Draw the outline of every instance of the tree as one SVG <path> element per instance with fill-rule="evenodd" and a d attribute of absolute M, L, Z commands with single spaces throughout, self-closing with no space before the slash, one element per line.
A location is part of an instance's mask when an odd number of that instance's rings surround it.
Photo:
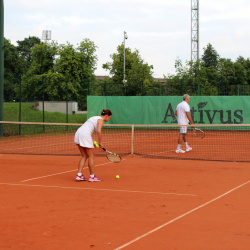
<path fill-rule="evenodd" d="M 178 57 L 175 62 L 176 74 L 166 76 L 164 77 L 168 79 L 167 80 L 168 95 L 182 95 L 186 93 L 190 95 L 199 95 L 199 82 L 197 78 L 196 73 L 200 67 L 200 62 L 198 61 L 194 62 L 190 61 L 187 61 L 184 66 L 182 62 Z"/>
<path fill-rule="evenodd" d="M 239 85 L 243 85 L 247 84 L 247 78 L 246 71 L 240 62 L 233 62 L 229 59 L 221 58 L 219 64 L 220 72 L 220 76 L 221 90 L 222 94 L 233 95 L 233 93 L 229 91 L 231 91 L 233 86 Z"/>
<path fill-rule="evenodd" d="M 210 43 L 209 43 L 206 48 L 203 48 L 204 52 L 201 58 L 201 67 L 215 67 L 213 68 L 217 69 L 219 61 L 219 55 Z"/>
<path fill-rule="evenodd" d="M 37 44 L 31 49 L 31 53 L 32 59 L 30 66 L 26 73 L 24 74 L 22 82 L 23 100 L 28 101 L 41 100 L 44 92 L 45 94 L 45 99 L 49 101 L 48 93 L 43 91 L 46 75 L 49 71 L 53 71 L 55 58 L 57 54 L 58 47 L 57 43 L 53 42 L 51 44 L 43 43 Z"/>
<path fill-rule="evenodd" d="M 80 109 L 86 108 L 87 91 L 91 82 L 93 82 L 95 78 L 94 72 L 96 68 L 97 61 L 97 57 L 95 53 L 97 46 L 93 42 L 88 39 L 84 39 L 75 49 L 72 44 L 60 45 L 59 48 L 58 57 L 56 61 L 53 73 L 56 74 L 60 74 L 64 75 L 64 82 L 67 82 L 67 88 L 68 92 L 67 94 L 69 99 L 72 100 L 77 101 Z M 58 84 L 58 90 L 60 87 Z M 66 90 L 64 96 L 64 98 L 66 94 Z"/>
<path fill-rule="evenodd" d="M 217 89 L 217 85 L 219 77 L 218 73 L 213 66 L 209 67 L 200 67 L 200 61 L 193 62 L 188 60 L 184 66 L 179 58 L 175 63 L 176 71 L 176 75 L 168 75 L 167 80 L 168 95 L 182 95 L 186 93 L 193 96 L 200 95 L 217 95 L 218 93 Z M 196 76 L 196 72 L 200 72 L 197 74 Z"/>
<path fill-rule="evenodd" d="M 26 68 L 27 70 L 30 66 L 32 61 L 32 57 L 31 52 L 32 48 L 37 44 L 40 44 L 41 42 L 40 38 L 34 36 L 30 36 L 21 41 L 17 41 L 18 47 L 17 45 L 17 50 L 21 58 L 23 58 L 26 63 L 25 69 Z"/>
<path fill-rule="evenodd" d="M 17 49 L 14 45 L 12 45 L 10 41 L 4 38 L 4 46 L 5 44 L 4 53 L 4 97 L 5 101 L 9 101 L 18 100 L 19 98 L 19 86 L 21 79 L 21 74 L 24 72 L 25 66 L 23 59 L 19 56 Z"/>
<path fill-rule="evenodd" d="M 237 62 L 239 63 L 244 67 L 246 75 L 246 80 L 248 85 L 250 85 L 250 58 L 245 59 L 241 56 L 239 56 L 236 61 Z"/>
<path fill-rule="evenodd" d="M 137 95 L 141 95 L 143 88 L 146 93 L 148 88 L 153 87 L 153 66 L 146 63 L 144 61 L 141 57 L 138 50 L 132 52 L 130 48 L 125 48 L 125 73 L 127 82 L 123 91 L 122 88 L 123 84 L 124 66 L 124 44 L 117 46 L 117 52 L 111 55 L 112 62 L 108 62 L 105 64 L 103 64 L 103 68 L 109 71 L 112 77 L 109 82 L 111 84 L 112 82 L 112 89 L 117 93 L 120 88 L 120 95 L 130 95 L 132 96 Z"/>
<path fill-rule="evenodd" d="M 91 80 L 95 79 L 94 71 L 96 70 L 97 59 L 96 52 L 97 47 L 94 43 L 94 42 L 89 39 L 84 39 L 78 46 L 76 49 L 77 54 L 78 52 L 79 58 L 79 64 L 80 66 L 79 71 L 81 80 Z"/>
<path fill-rule="evenodd" d="M 23 95 L 27 101 L 41 100 L 43 98 L 49 101 L 60 101 L 67 100 L 78 101 L 79 108 L 86 108 L 86 99 L 88 86 L 89 82 L 95 80 L 94 71 L 96 67 L 97 58 L 95 54 L 96 48 L 93 42 L 88 39 L 84 39 L 75 49 L 70 43 L 58 45 L 55 41 L 49 44 L 45 43 L 37 44 L 31 49 L 31 56 L 32 58 L 30 66 L 23 78 Z"/>
<path fill-rule="evenodd" d="M 209 96 L 217 96 L 219 93 L 218 88 L 220 76 L 218 71 L 212 66 L 208 67 L 202 67 L 199 71 L 198 79 L 197 80 L 199 83 L 200 91 L 200 95 Z"/>

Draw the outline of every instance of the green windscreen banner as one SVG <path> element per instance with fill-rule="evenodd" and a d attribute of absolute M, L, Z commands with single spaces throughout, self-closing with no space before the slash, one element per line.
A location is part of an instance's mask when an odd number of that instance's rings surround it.
<path fill-rule="evenodd" d="M 88 118 L 92 116 L 99 115 L 101 114 L 102 109 L 110 109 L 113 115 L 108 124 L 147 124 L 152 125 L 173 124 L 177 124 L 177 120 L 174 114 L 178 103 L 182 102 L 183 100 L 182 96 L 105 96 L 87 96 L 87 104 Z M 250 124 L 250 97 L 246 96 L 234 96 L 236 97 L 229 96 L 197 96 L 193 97 L 191 96 L 189 104 L 190 106 L 190 113 L 195 124 Z"/>

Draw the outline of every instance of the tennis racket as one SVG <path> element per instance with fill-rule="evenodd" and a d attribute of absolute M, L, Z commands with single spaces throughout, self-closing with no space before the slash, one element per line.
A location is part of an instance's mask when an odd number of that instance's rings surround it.
<path fill-rule="evenodd" d="M 205 136 L 204 130 L 203 132 L 202 130 L 197 128 L 193 128 L 194 135 L 198 138 L 203 139 Z"/>
<path fill-rule="evenodd" d="M 115 153 L 113 153 L 107 150 L 103 147 L 100 145 L 99 145 L 107 154 L 106 156 L 108 157 L 106 158 L 112 162 L 117 163 L 121 161 L 122 160 L 121 156 Z"/>
<path fill-rule="evenodd" d="M 97 142 L 94 142 L 94 145 L 97 147 L 101 147 L 107 154 L 106 156 L 108 157 L 106 158 L 112 162 L 117 163 L 121 161 L 122 160 L 121 156 L 115 153 L 113 153 L 107 150 L 103 147 L 102 146 L 97 144 Z"/>

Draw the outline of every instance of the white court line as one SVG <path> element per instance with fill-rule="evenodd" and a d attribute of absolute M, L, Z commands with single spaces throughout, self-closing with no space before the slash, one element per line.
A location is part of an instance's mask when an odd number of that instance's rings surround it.
<path fill-rule="evenodd" d="M 62 174 L 75 171 L 78 169 L 74 169 L 76 170 L 73 170 L 62 172 L 57 173 L 44 176 L 33 178 L 21 181 L 19 182 L 25 182 L 38 179 L 44 178 L 48 177 Z M 95 165 L 98 166 L 105 165 L 113 163 L 114 162 L 107 162 L 107 163 Z M 88 168 L 86 167 L 84 168 L 82 169 L 84 169 Z"/>
<path fill-rule="evenodd" d="M 236 190 L 240 188 L 249 183 L 250 183 L 250 180 L 236 187 L 213 199 L 191 210 L 173 219 L 150 231 L 134 239 L 119 247 L 114 249 L 115 250 L 119 250 L 125 247 L 130 245 L 135 242 L 147 236 L 172 223 L 180 219 L 193 212 L 194 212 L 199 209 L 204 207 L 209 204 Z"/>
<path fill-rule="evenodd" d="M 19 182 L 25 182 L 38 179 L 44 178 L 48 177 L 62 174 L 70 172 L 77 171 L 77 169 L 73 170 L 62 172 L 57 173 L 44 176 L 34 178 L 21 181 Z"/>
<path fill-rule="evenodd" d="M 171 193 L 153 192 L 142 191 L 130 190 L 124 190 L 106 189 L 91 188 L 87 188 L 81 187 L 83 188 L 75 187 L 70 187 L 56 186 L 38 185 L 27 184 L 9 183 L 0 183 L 0 185 L 18 186 L 29 187 L 35 187 L 52 188 L 68 189 L 81 190 L 88 190 L 103 191 L 120 192 L 134 193 L 151 194 L 169 195 L 184 196 L 196 196 L 198 195 L 190 194 L 185 194 Z"/>

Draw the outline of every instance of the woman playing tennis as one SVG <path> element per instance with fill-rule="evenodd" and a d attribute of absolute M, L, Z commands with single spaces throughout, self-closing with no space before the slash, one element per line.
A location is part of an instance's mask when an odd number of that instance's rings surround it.
<path fill-rule="evenodd" d="M 90 182 L 94 182 L 101 181 L 103 180 L 94 175 L 94 146 L 93 142 L 92 135 L 95 131 L 97 131 L 98 143 L 100 146 L 102 143 L 102 129 L 104 122 L 108 122 L 110 119 L 112 115 L 111 111 L 107 109 L 103 109 L 101 116 L 94 116 L 90 118 L 76 131 L 74 139 L 75 144 L 77 145 L 82 156 L 82 157 L 79 163 L 78 169 L 78 173 L 76 176 L 76 180 L 79 181 L 86 181 L 87 179 L 82 173 L 83 168 L 86 161 L 88 158 L 88 165 L 90 173 L 90 176 L 88 180 Z"/>

